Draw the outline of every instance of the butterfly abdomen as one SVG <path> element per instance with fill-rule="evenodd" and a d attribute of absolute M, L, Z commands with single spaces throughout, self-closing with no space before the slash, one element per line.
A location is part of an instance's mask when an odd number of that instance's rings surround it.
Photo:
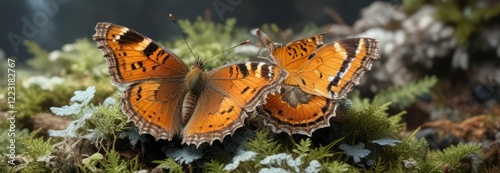
<path fill-rule="evenodd" d="M 194 66 L 193 66 L 192 70 L 187 74 L 185 80 L 185 84 L 188 90 L 188 92 L 184 98 L 183 104 L 182 107 L 182 122 L 184 126 L 187 123 L 191 116 L 194 110 L 196 103 L 201 92 L 203 91 L 206 84 L 206 74 L 204 70 L 202 65 L 198 64 Z"/>
<path fill-rule="evenodd" d="M 182 106 L 182 124 L 185 125 L 186 125 L 190 118 L 193 112 L 197 101 L 198 95 L 192 92 L 188 92 L 184 98 L 184 100 Z"/>

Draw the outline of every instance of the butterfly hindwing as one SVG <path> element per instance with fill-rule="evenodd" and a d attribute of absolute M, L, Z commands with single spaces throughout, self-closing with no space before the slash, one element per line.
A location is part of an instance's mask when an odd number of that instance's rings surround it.
<path fill-rule="evenodd" d="M 140 133 L 145 133 L 150 134 L 157 139 L 166 139 L 170 140 L 175 134 L 179 134 L 182 125 L 180 117 L 182 104 L 181 104 L 185 94 L 182 86 L 173 82 L 165 82 L 161 81 L 145 81 L 147 82 L 133 84 L 125 90 L 122 99 L 122 109 L 138 127 Z"/>
<path fill-rule="evenodd" d="M 330 126 L 329 120 L 335 113 L 337 105 L 335 101 L 330 99 L 305 93 L 297 87 L 289 88 L 293 86 L 284 85 L 280 94 L 272 95 L 268 95 L 266 103 L 261 109 L 261 115 L 265 117 L 263 122 L 267 125 L 272 127 L 272 129 L 275 133 L 284 132 L 291 134 L 301 134 L 311 136 L 313 131 L 317 129 Z M 293 97 L 298 96 L 297 98 L 284 98 L 287 97 Z M 289 93 L 291 92 L 299 92 L 297 93 Z"/>

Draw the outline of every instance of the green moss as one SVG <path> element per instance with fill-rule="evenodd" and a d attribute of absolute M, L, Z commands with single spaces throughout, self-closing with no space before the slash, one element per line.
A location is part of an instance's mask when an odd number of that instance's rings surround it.
<path fill-rule="evenodd" d="M 250 38 L 250 36 L 245 30 L 235 27 L 236 21 L 234 18 L 228 19 L 222 24 L 216 24 L 216 23 L 203 20 L 202 17 L 198 17 L 194 22 L 187 20 L 179 20 L 178 22 L 183 31 L 186 35 L 186 40 L 196 57 L 205 60 L 205 66 L 209 69 L 231 62 L 237 62 L 248 61 L 249 57 L 245 55 L 234 54 L 232 49 L 220 55 L 216 55 L 226 49 L 237 45 Z M 193 64 L 195 59 L 183 39 L 179 39 L 175 41 L 166 43 L 166 48 L 170 49 L 182 59 L 189 66 Z M 214 55 L 218 56 L 213 57 Z"/>
<path fill-rule="evenodd" d="M 97 101 L 102 101 L 117 90 L 110 84 L 110 80 L 107 74 L 107 65 L 101 51 L 97 49 L 95 44 L 87 39 L 80 39 L 75 42 L 70 44 L 66 44 L 61 50 L 56 50 L 49 52 L 36 43 L 31 41 L 26 41 L 25 45 L 30 53 L 33 54 L 33 58 L 27 61 L 30 70 L 16 67 L 18 76 L 17 80 L 16 94 L 17 98 L 16 103 L 17 109 L 21 110 L 18 115 L 19 120 L 29 117 L 39 112 L 48 112 L 51 106 L 60 106 L 65 104 L 67 99 L 71 97 L 74 90 L 80 90 L 86 88 L 91 85 L 97 86 L 101 88 L 96 95 Z M 53 77 L 60 78 L 63 83 L 50 83 L 48 80 Z M 31 85 L 25 84 L 28 82 L 32 83 Z"/>
<path fill-rule="evenodd" d="M 401 114 L 396 115 L 392 116 L 396 118 L 388 119 L 389 115 L 386 111 L 389 109 L 390 103 L 379 106 L 369 106 L 359 111 L 351 110 L 347 114 L 343 131 L 347 136 L 347 140 L 351 142 L 348 142 L 352 144 L 358 143 L 354 141 L 369 141 L 383 138 L 388 136 L 393 137 L 402 130 L 404 130 L 400 128 L 403 127 L 400 122 L 395 122 L 400 120 Z"/>
<path fill-rule="evenodd" d="M 113 139 L 117 137 L 119 133 L 131 127 L 131 125 L 127 123 L 127 117 L 122 113 L 120 104 L 113 104 L 108 106 L 100 105 L 96 107 L 92 117 L 88 119 L 87 124 L 83 127 L 86 129 L 93 129 L 96 136 L 100 138 L 107 139 Z"/>

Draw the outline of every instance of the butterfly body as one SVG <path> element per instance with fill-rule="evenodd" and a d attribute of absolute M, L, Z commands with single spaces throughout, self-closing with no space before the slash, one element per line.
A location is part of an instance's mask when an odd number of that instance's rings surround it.
<path fill-rule="evenodd" d="M 176 134 L 182 138 L 183 143 L 199 145 L 206 142 L 212 144 L 216 139 L 221 141 L 224 137 L 233 133 L 237 128 L 242 127 L 248 111 L 252 111 L 265 100 L 267 94 L 279 91 L 280 83 L 287 77 L 287 72 L 272 64 L 261 62 L 251 62 L 230 64 L 222 66 L 206 72 L 202 61 L 197 60 L 194 66 L 189 70 L 186 64 L 175 54 L 149 38 L 137 32 L 122 26 L 110 23 L 102 22 L 96 25 L 96 33 L 93 37 L 99 47 L 103 52 L 109 66 L 109 73 L 113 83 L 118 85 L 127 84 L 122 96 L 122 111 L 138 126 L 140 133 L 150 134 L 157 139 L 172 139 Z"/>
<path fill-rule="evenodd" d="M 335 112 L 337 107 L 337 99 L 342 99 L 358 82 L 365 72 L 370 69 L 372 61 L 379 58 L 377 54 L 377 40 L 369 38 L 354 38 L 336 41 L 326 44 L 322 42 L 323 36 L 322 34 L 293 41 L 284 46 L 275 43 L 264 33 L 259 30 L 256 33 L 267 48 L 270 55 L 269 62 L 275 63 L 281 68 L 289 73 L 289 75 L 282 84 L 281 93 L 274 95 L 268 95 L 266 104 L 259 108 L 260 116 L 264 118 L 264 123 L 272 127 L 273 131 L 277 133 L 281 132 L 285 132 L 289 134 L 302 134 L 310 136 L 317 129 L 330 126 L 329 119 L 335 116 Z"/>

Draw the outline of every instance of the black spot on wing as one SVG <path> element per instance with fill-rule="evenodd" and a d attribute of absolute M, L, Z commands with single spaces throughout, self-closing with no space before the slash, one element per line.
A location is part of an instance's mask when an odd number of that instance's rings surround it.
<path fill-rule="evenodd" d="M 142 88 L 143 87 L 139 87 L 136 94 L 137 96 L 136 101 L 139 101 L 141 99 L 142 95 L 141 96 Z"/>
<path fill-rule="evenodd" d="M 144 55 L 146 55 L 148 57 L 154 53 L 154 51 L 156 51 L 159 47 L 159 46 L 155 44 L 152 41 L 143 51 Z"/>
<path fill-rule="evenodd" d="M 308 57 L 308 60 L 312 59 L 315 55 L 316 57 L 316 54 L 315 53 L 311 53 Z"/>
<path fill-rule="evenodd" d="M 251 63 L 251 70 L 253 71 L 257 70 L 258 66 L 260 63 Z"/>
<path fill-rule="evenodd" d="M 261 76 L 268 78 L 272 78 L 274 76 L 273 71 L 270 71 L 270 66 L 266 64 L 265 64 L 263 65 L 262 65 L 260 70 Z"/>
<path fill-rule="evenodd" d="M 244 78 L 248 76 L 249 74 L 249 72 L 245 65 L 246 64 L 239 64 L 237 65 L 238 67 L 239 72 L 243 75 L 242 77 Z"/>
<path fill-rule="evenodd" d="M 321 108 L 322 113 L 324 113 L 328 110 L 329 106 L 330 105 L 332 100 L 328 99 L 326 99 L 326 103 L 325 103 L 324 107 Z"/>
<path fill-rule="evenodd" d="M 248 86 L 246 86 L 241 92 L 240 94 L 243 94 L 249 90 L 251 88 Z"/>
<path fill-rule="evenodd" d="M 231 78 L 233 74 L 233 69 L 232 65 L 229 69 L 229 72 L 230 76 L 229 77 Z"/>
<path fill-rule="evenodd" d="M 121 45 L 128 45 L 142 42 L 145 38 L 137 33 L 129 30 L 129 31 L 122 34 L 118 40 L 118 44 Z"/>

